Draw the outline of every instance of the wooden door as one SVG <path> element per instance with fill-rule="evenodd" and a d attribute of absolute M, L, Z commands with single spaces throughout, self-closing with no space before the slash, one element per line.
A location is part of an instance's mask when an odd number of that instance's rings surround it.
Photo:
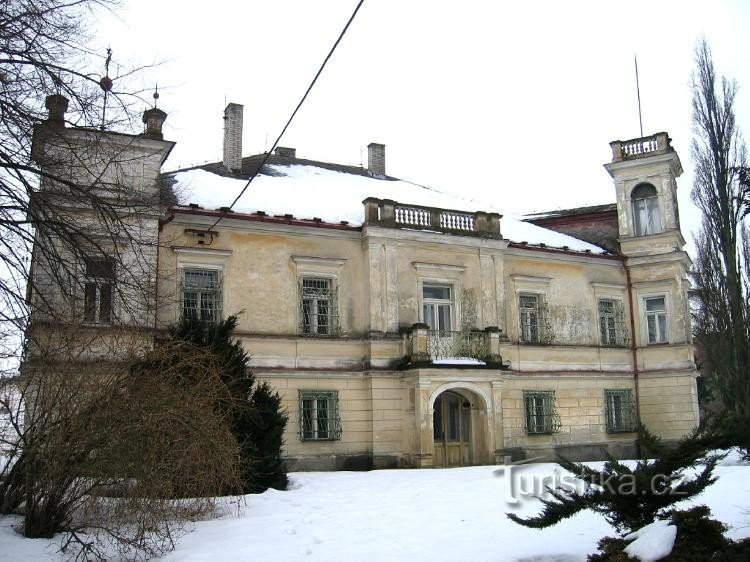
<path fill-rule="evenodd" d="M 437 398 L 434 405 L 433 421 L 434 441 L 433 466 L 438 467 L 449 467 L 468 466 L 472 464 L 472 458 L 470 440 L 470 427 L 471 411 L 469 401 L 455 392 L 446 391 Z"/>

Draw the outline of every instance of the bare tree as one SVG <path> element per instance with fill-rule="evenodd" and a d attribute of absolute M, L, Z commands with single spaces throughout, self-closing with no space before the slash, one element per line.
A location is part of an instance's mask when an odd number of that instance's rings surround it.
<path fill-rule="evenodd" d="M 68 352 L 81 341 L 74 337 L 56 353 L 36 356 L 21 380 L 15 381 L 16 396 L 0 400 L 10 414 L 10 429 L 2 438 L 7 460 L 0 468 L 0 512 L 7 513 L 22 508 L 26 537 L 50 537 L 62 530 L 69 553 L 82 558 L 105 557 L 112 548 L 127 556 L 151 556 L 172 548 L 186 522 L 213 512 L 217 495 L 240 486 L 238 444 L 230 429 L 229 419 L 234 399 L 221 381 L 225 366 L 221 357 L 209 350 L 172 337 L 141 357 L 129 356 L 142 351 L 124 334 L 107 339 L 127 361 L 122 363 L 103 358 L 93 361 L 97 375 L 92 377 L 92 360 L 72 361 Z"/>
<path fill-rule="evenodd" d="M 696 315 L 695 329 L 702 356 L 702 371 L 712 379 L 726 408 L 740 419 L 750 419 L 750 333 L 748 329 L 748 258 L 750 250 L 748 233 L 743 224 L 743 189 L 741 173 L 747 162 L 745 146 L 735 121 L 734 104 L 737 88 L 736 82 L 717 77 L 709 47 L 704 39 L 696 48 L 696 68 L 693 79 L 693 120 L 694 136 L 691 153 L 696 167 L 692 196 L 703 216 L 701 233 L 696 237 L 697 257 L 694 271 L 699 305 Z"/>

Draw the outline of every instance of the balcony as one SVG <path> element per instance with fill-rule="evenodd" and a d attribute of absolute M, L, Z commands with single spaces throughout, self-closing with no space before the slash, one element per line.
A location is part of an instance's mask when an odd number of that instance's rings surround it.
<path fill-rule="evenodd" d="M 426 324 L 418 323 L 412 326 L 407 335 L 407 350 L 409 363 L 419 365 L 431 364 L 438 365 L 489 366 L 493 368 L 508 368 L 503 362 L 499 350 L 501 340 L 506 340 L 499 329 L 495 327 L 489 327 L 484 330 L 456 331 L 430 330 Z"/>
<path fill-rule="evenodd" d="M 368 198 L 363 201 L 365 208 L 365 224 L 385 227 L 428 231 L 486 238 L 501 239 L 500 224 L 501 215 L 497 213 L 489 213 L 481 211 L 470 212 L 415 205 L 404 205 L 392 200 L 372 198 Z"/>
<path fill-rule="evenodd" d="M 671 140 L 666 132 L 661 132 L 650 136 L 632 139 L 625 141 L 612 141 L 610 144 L 612 151 L 612 162 L 620 162 L 624 160 L 630 160 L 674 151 L 671 145 Z"/>

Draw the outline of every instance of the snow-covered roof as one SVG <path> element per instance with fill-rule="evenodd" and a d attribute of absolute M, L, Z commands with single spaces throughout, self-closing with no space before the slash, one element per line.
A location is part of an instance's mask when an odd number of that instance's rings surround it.
<path fill-rule="evenodd" d="M 233 209 L 235 213 L 254 213 L 261 210 L 269 215 L 290 214 L 299 219 L 318 218 L 330 223 L 345 221 L 354 226 L 364 224 L 363 200 L 369 197 L 394 200 L 400 203 L 472 212 L 481 211 L 502 213 L 501 232 L 504 238 L 517 242 L 601 253 L 602 248 L 563 234 L 530 224 L 511 214 L 488 203 L 465 198 L 402 180 L 372 177 L 365 173 L 355 174 L 305 163 L 301 164 L 266 164 Z M 170 173 L 176 182 L 173 187 L 180 206 L 195 205 L 208 210 L 216 210 L 230 205 L 247 183 L 246 179 L 216 173 L 199 168 Z"/>

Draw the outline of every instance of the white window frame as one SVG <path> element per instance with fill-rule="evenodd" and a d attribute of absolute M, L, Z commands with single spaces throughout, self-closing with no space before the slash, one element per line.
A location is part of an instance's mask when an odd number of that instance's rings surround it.
<path fill-rule="evenodd" d="M 223 319 L 225 309 L 226 279 L 227 262 L 233 251 L 208 248 L 196 248 L 174 247 L 173 251 L 177 254 L 177 264 L 175 286 L 175 319 L 178 323 L 183 318 L 184 304 L 183 279 L 184 279 L 183 270 L 188 269 L 217 271 L 219 278 L 219 319 Z"/>
<path fill-rule="evenodd" d="M 606 433 L 624 433 L 637 431 L 638 420 L 636 411 L 634 393 L 632 389 L 619 389 L 604 389 L 605 415 Z"/>
<path fill-rule="evenodd" d="M 456 331 L 456 321 L 457 309 L 455 296 L 456 292 L 455 284 L 450 282 L 441 281 L 423 280 L 420 284 L 421 305 L 420 310 L 421 321 L 429 326 L 430 330 L 445 332 Z M 425 288 L 433 288 L 448 289 L 449 293 L 449 298 L 445 299 L 429 297 L 425 297 Z M 447 311 L 448 319 L 448 326 L 441 325 L 441 311 Z"/>
<path fill-rule="evenodd" d="M 670 323 L 668 296 L 667 294 L 642 295 L 642 305 L 644 329 L 644 340 L 647 345 L 655 345 L 669 343 Z M 648 301 L 652 301 L 662 299 L 664 304 L 663 309 L 648 311 Z M 651 339 L 651 332 L 649 328 L 649 321 L 652 317 L 655 321 L 654 325 L 656 329 L 656 337 L 653 342 Z M 663 334 L 659 322 L 660 317 L 664 318 Z"/>
<path fill-rule="evenodd" d="M 524 417 L 527 434 L 532 435 L 537 435 L 550 434 L 558 432 L 561 425 L 559 415 L 556 408 L 555 393 L 553 390 L 523 390 Z"/>
<path fill-rule="evenodd" d="M 337 280 L 335 276 L 314 273 L 301 275 L 298 282 L 299 333 L 306 336 L 338 336 L 340 329 L 338 306 L 338 291 Z M 306 282 L 319 283 L 327 283 L 328 287 L 305 287 Z M 322 301 L 328 301 L 326 313 L 320 311 Z M 309 312 L 305 312 L 306 302 L 310 305 Z M 320 322 L 322 316 L 326 316 L 325 323 Z"/>
<path fill-rule="evenodd" d="M 211 322 L 220 322 L 223 318 L 223 269 L 215 266 L 184 265 L 180 270 L 180 313 L 181 317 L 185 318 L 186 304 L 186 291 L 197 293 L 197 305 L 195 308 L 196 314 L 193 318 L 199 320 Z M 198 286 L 192 287 L 186 285 L 186 273 L 200 273 L 204 274 L 209 273 L 215 276 L 215 288 Z M 202 313 L 204 309 L 203 305 L 203 294 L 209 295 L 213 295 L 213 301 L 212 314 L 210 318 L 204 318 Z"/>
<path fill-rule="evenodd" d="M 658 193 L 655 186 L 649 183 L 640 183 L 631 190 L 631 208 L 633 219 L 633 227 L 635 236 L 646 236 L 661 233 L 663 230 Z M 642 186 L 647 186 L 653 188 L 654 194 L 647 197 L 632 197 L 632 193 Z"/>

